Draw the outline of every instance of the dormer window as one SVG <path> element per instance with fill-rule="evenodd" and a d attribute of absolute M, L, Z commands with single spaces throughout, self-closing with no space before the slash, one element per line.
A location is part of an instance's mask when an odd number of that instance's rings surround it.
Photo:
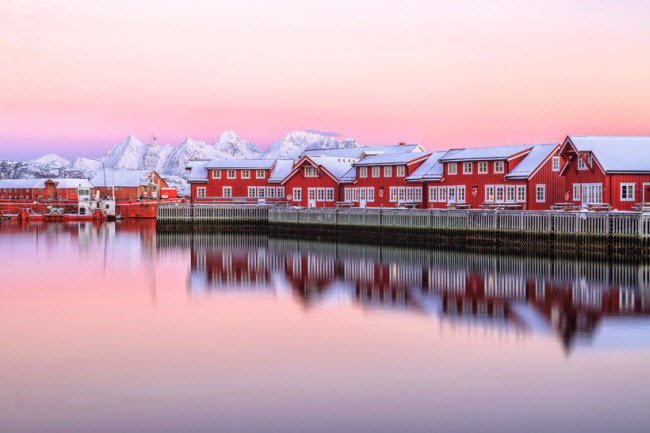
<path fill-rule="evenodd" d="M 494 173 L 498 174 L 503 173 L 504 173 L 504 162 L 502 161 L 495 161 L 494 164 Z"/>
<path fill-rule="evenodd" d="M 578 170 L 585 170 L 589 169 L 592 165 L 593 157 L 591 154 L 579 154 L 578 157 Z M 586 159 L 586 164 L 585 162 Z"/>
<path fill-rule="evenodd" d="M 317 168 L 313 166 L 306 166 L 304 169 L 304 176 L 307 177 L 318 177 L 317 170 Z"/>

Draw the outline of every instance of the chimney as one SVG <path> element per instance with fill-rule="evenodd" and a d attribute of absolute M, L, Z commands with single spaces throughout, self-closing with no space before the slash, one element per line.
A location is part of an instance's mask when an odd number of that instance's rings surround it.
<path fill-rule="evenodd" d="M 406 142 L 399 142 L 399 145 L 402 146 L 406 145 Z"/>

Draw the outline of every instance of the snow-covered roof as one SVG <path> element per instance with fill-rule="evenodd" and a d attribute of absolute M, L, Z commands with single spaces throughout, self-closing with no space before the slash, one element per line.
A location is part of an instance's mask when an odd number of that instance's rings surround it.
<path fill-rule="evenodd" d="M 90 182 L 97 187 L 113 186 L 134 187 L 149 184 L 149 176 L 152 171 L 142 170 L 106 170 L 105 178 L 103 170 L 99 170 L 91 179 Z"/>
<path fill-rule="evenodd" d="M 350 183 L 348 182 L 353 182 L 356 180 L 357 172 L 355 167 L 351 167 L 340 179 L 341 182 Z"/>
<path fill-rule="evenodd" d="M 412 161 L 426 157 L 428 153 L 418 152 L 420 153 L 384 153 L 365 156 L 361 159 L 352 165 L 358 167 L 363 166 L 386 165 L 402 164 L 406 164 Z"/>
<path fill-rule="evenodd" d="M 192 183 L 195 182 L 207 182 L 208 178 L 208 174 L 206 166 L 210 161 L 192 161 L 186 165 L 190 172 L 188 178 L 188 182 Z"/>
<path fill-rule="evenodd" d="M 46 179 L 0 179 L 0 189 L 23 189 L 42 188 L 46 187 L 44 183 Z"/>
<path fill-rule="evenodd" d="M 468 148 L 460 150 L 452 155 L 441 158 L 441 162 L 454 162 L 465 161 L 488 160 L 504 160 L 512 156 L 530 149 L 534 146 L 532 145 L 517 145 L 513 146 L 506 146 L 486 147 Z"/>
<path fill-rule="evenodd" d="M 340 179 L 348 172 L 351 167 L 351 163 L 356 162 L 356 159 L 346 158 L 333 157 L 329 156 L 309 156 L 310 160 L 311 160 L 316 164 L 323 167 L 335 177 L 338 179 Z"/>
<path fill-rule="evenodd" d="M 591 151 L 597 160 L 606 172 L 650 172 L 650 137 L 616 136 L 581 136 L 571 135 L 569 138 L 579 152 Z"/>
<path fill-rule="evenodd" d="M 558 144 L 543 144 L 541 145 L 535 145 L 532 149 L 506 176 L 507 179 L 527 179 L 531 174 L 553 150 Z"/>
<path fill-rule="evenodd" d="M 206 166 L 207 169 L 270 169 L 275 160 L 271 159 L 221 159 L 210 161 Z"/>
<path fill-rule="evenodd" d="M 438 151 L 432 153 L 411 175 L 406 178 L 406 181 L 419 181 L 426 178 L 431 179 L 436 179 L 443 176 L 443 166 L 438 160 L 452 151 Z"/>
<path fill-rule="evenodd" d="M 419 144 L 408 144 L 406 145 L 372 146 L 345 148 L 313 149 L 306 150 L 301 153 L 301 157 L 305 155 L 314 156 L 318 155 L 323 156 L 348 157 L 351 158 L 360 158 L 367 155 L 386 153 L 403 153 L 422 152 L 423 150 Z"/>
<path fill-rule="evenodd" d="M 293 167 L 294 161 L 290 159 L 280 159 L 276 160 L 274 164 L 268 179 L 269 183 L 278 183 L 282 181 L 291 171 Z"/>
<path fill-rule="evenodd" d="M 56 183 L 56 188 L 60 189 L 77 188 L 81 187 L 84 188 L 92 188 L 93 186 L 88 179 L 78 178 L 53 178 L 52 181 Z"/>

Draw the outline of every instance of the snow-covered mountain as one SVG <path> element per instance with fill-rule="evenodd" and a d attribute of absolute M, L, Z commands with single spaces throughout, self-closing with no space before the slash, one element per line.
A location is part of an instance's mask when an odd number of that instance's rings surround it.
<path fill-rule="evenodd" d="M 283 138 L 272 143 L 269 147 L 263 154 L 263 158 L 268 159 L 291 159 L 295 158 L 303 151 L 309 149 L 327 149 L 344 147 L 347 148 L 362 147 L 362 145 L 353 139 L 338 140 L 330 136 L 326 136 L 311 132 L 299 131 L 293 131 Z"/>
<path fill-rule="evenodd" d="M 254 158 L 275 159 L 294 159 L 306 149 L 344 147 L 349 148 L 363 146 L 353 139 L 338 140 L 332 137 L 311 132 L 293 131 L 283 138 L 272 143 L 266 151 L 261 151 L 255 144 L 239 137 L 232 131 L 226 131 L 212 144 L 186 137 L 178 146 L 162 145 L 155 143 L 145 143 L 132 135 L 111 148 L 100 160 L 82 156 L 76 158 L 72 162 L 55 154 L 48 154 L 36 159 L 24 162 L 0 160 L 0 178 L 91 177 L 102 168 L 111 169 L 155 170 L 175 186 L 183 190 L 187 188 L 186 178 L 188 174 L 186 167 L 189 161 L 196 160 L 225 159 L 250 159 Z"/>

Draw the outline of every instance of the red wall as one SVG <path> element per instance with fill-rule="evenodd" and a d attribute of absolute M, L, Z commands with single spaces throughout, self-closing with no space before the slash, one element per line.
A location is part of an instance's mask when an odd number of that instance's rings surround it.
<path fill-rule="evenodd" d="M 284 197 L 277 197 L 278 189 L 281 185 L 277 183 L 269 183 L 268 180 L 270 173 L 269 169 L 264 170 L 265 175 L 263 179 L 258 179 L 256 175 L 256 170 L 250 170 L 250 178 L 246 179 L 242 178 L 242 169 L 235 169 L 235 178 L 228 180 L 227 173 L 228 170 L 221 170 L 221 179 L 213 179 L 213 170 L 208 170 L 208 178 L 207 183 L 193 183 L 191 186 L 191 196 L 192 202 L 218 202 L 245 201 L 258 202 L 257 192 L 255 198 L 248 198 L 248 187 L 265 187 L 265 194 L 264 199 L 268 202 L 284 200 Z M 198 187 L 206 187 L 206 198 L 199 198 L 197 192 Z M 228 198 L 223 196 L 223 187 L 231 187 L 232 197 Z M 275 197 L 270 200 L 268 196 L 268 190 L 269 186 L 275 188 Z"/>
<path fill-rule="evenodd" d="M 303 167 L 310 162 L 304 160 L 297 171 L 285 183 L 285 193 L 288 199 L 290 194 L 293 198 L 288 201 L 290 205 L 308 207 L 308 188 L 334 188 L 334 197 L 332 201 L 316 201 L 316 207 L 336 207 L 336 202 L 341 201 L 340 195 L 341 191 L 337 182 L 320 167 L 318 169 L 318 177 L 305 177 Z M 301 194 L 302 196 L 300 201 L 296 201 L 293 190 L 293 188 L 301 188 Z"/>

